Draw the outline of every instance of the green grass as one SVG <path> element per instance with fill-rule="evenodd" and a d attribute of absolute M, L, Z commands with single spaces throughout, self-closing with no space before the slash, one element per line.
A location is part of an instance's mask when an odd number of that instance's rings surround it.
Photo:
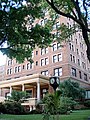
<path fill-rule="evenodd" d="M 72 111 L 74 112 L 69 115 L 60 115 L 60 120 L 87 120 L 90 115 L 90 110 L 81 110 L 77 111 Z M 0 120 L 42 120 L 42 115 L 8 115 L 4 114 L 6 115 L 2 114 L 0 116 Z"/>

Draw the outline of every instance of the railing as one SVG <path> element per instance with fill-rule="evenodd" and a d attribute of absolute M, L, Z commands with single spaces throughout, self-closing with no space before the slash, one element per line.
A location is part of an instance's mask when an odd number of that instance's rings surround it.
<path fill-rule="evenodd" d="M 0 103 L 5 101 L 5 97 L 0 96 Z"/>
<path fill-rule="evenodd" d="M 37 102 L 37 98 L 27 98 L 29 99 L 24 99 L 22 103 L 22 105 L 24 105 L 35 106 Z"/>

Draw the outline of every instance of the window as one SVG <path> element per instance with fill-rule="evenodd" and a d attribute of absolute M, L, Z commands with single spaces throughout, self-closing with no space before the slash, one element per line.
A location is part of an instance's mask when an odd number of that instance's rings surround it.
<path fill-rule="evenodd" d="M 41 55 L 47 54 L 48 52 L 48 48 L 42 48 L 41 51 Z"/>
<path fill-rule="evenodd" d="M 79 55 L 79 52 L 77 48 L 77 55 Z"/>
<path fill-rule="evenodd" d="M 63 67 L 54 69 L 54 75 L 57 76 L 62 76 L 62 68 Z"/>
<path fill-rule="evenodd" d="M 53 46 L 53 51 L 55 51 L 61 48 L 60 45 L 60 43 L 55 43 L 57 44 L 53 44 L 53 45 L 52 48 Z"/>
<path fill-rule="evenodd" d="M 36 55 L 38 55 L 38 51 L 36 51 Z"/>
<path fill-rule="evenodd" d="M 45 58 L 45 65 L 49 64 L 48 58 Z"/>
<path fill-rule="evenodd" d="M 18 72 L 21 72 L 21 66 L 18 66 Z"/>
<path fill-rule="evenodd" d="M 32 69 L 32 64 L 31 63 L 27 63 L 27 70 L 30 69 Z"/>
<path fill-rule="evenodd" d="M 28 93 L 28 97 L 31 98 L 32 98 L 32 90 L 26 90 L 26 93 Z"/>
<path fill-rule="evenodd" d="M 12 73 L 12 68 L 9 68 L 7 71 L 7 75 L 13 74 Z"/>
<path fill-rule="evenodd" d="M 80 60 L 78 58 L 78 64 L 80 67 Z"/>
<path fill-rule="evenodd" d="M 77 38 L 76 40 L 76 45 L 77 43 Z"/>
<path fill-rule="evenodd" d="M 56 51 L 57 49 L 57 44 L 53 44 L 53 51 Z"/>
<path fill-rule="evenodd" d="M 53 62 L 57 62 L 62 61 L 62 54 L 57 54 L 59 55 L 54 55 L 53 58 Z"/>
<path fill-rule="evenodd" d="M 53 62 L 58 62 L 57 55 L 54 55 L 53 58 Z"/>
<path fill-rule="evenodd" d="M 19 68 L 15 67 L 15 73 L 17 73 L 18 69 Z"/>
<path fill-rule="evenodd" d="M 73 61 L 75 64 L 75 56 L 73 56 Z"/>
<path fill-rule="evenodd" d="M 59 28 L 60 26 L 60 24 L 59 20 L 56 24 L 56 28 Z"/>
<path fill-rule="evenodd" d="M 84 80 L 87 81 L 87 74 L 84 73 Z"/>
<path fill-rule="evenodd" d="M 82 79 L 81 71 L 79 71 L 79 78 Z"/>
<path fill-rule="evenodd" d="M 71 49 L 71 43 L 69 43 L 70 51 Z"/>
<path fill-rule="evenodd" d="M 41 74 L 47 76 L 48 76 L 48 70 L 44 71 L 42 71 Z"/>
<path fill-rule="evenodd" d="M 74 68 L 71 69 L 72 76 L 76 77 L 76 69 Z"/>
<path fill-rule="evenodd" d="M 25 65 L 23 65 L 22 68 L 25 69 Z"/>
<path fill-rule="evenodd" d="M 44 66 L 45 64 L 45 63 L 44 59 L 41 59 L 41 66 Z"/>
<path fill-rule="evenodd" d="M 72 54 L 70 54 L 70 59 L 72 63 Z"/>
<path fill-rule="evenodd" d="M 36 61 L 36 67 L 38 65 L 38 61 Z"/>
<path fill-rule="evenodd" d="M 58 54 L 58 61 L 62 61 L 62 54 Z"/>
<path fill-rule="evenodd" d="M 12 65 L 12 60 L 8 60 L 8 66 Z"/>
<path fill-rule="evenodd" d="M 74 51 L 74 46 L 72 44 L 72 51 Z"/>

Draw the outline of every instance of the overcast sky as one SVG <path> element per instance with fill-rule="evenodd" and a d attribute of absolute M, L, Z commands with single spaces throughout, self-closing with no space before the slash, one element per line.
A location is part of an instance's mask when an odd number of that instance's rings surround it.
<path fill-rule="evenodd" d="M 4 55 L 0 52 L 0 66 L 5 64 L 6 60 L 6 56 Z"/>

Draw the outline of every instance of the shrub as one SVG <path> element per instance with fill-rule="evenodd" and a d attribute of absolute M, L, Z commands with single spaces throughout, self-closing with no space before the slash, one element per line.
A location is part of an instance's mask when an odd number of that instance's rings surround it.
<path fill-rule="evenodd" d="M 88 100 L 84 102 L 84 104 L 85 106 L 90 108 L 90 100 Z"/>
<path fill-rule="evenodd" d="M 0 112 L 6 114 L 24 114 L 25 112 L 25 110 L 23 106 L 18 102 L 8 102 L 10 101 L 6 102 L 2 104 L 1 104 L 0 108 Z"/>

